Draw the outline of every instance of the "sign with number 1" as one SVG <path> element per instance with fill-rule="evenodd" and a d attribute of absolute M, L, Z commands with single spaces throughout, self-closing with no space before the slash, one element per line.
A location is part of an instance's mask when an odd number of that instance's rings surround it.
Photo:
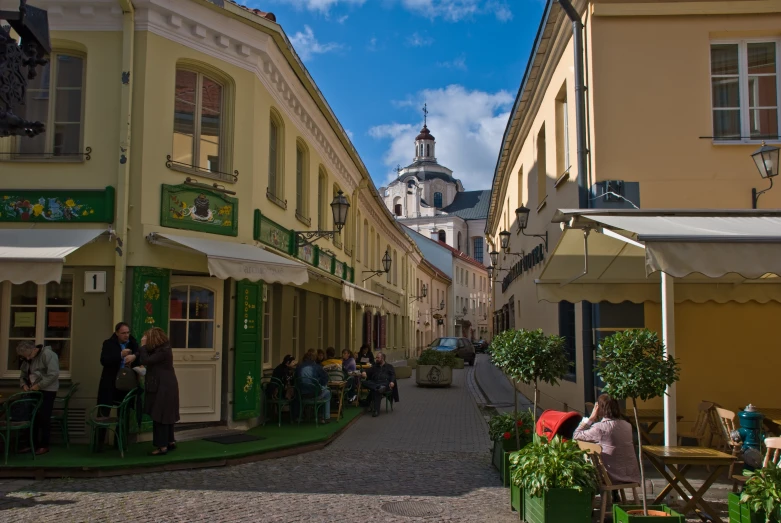
<path fill-rule="evenodd" d="M 106 292 L 106 271 L 85 271 L 84 290 L 85 293 L 102 293 Z"/>

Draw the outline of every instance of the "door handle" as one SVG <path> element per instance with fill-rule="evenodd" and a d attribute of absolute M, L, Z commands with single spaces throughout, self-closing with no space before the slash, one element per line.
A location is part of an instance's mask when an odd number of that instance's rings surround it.
<path fill-rule="evenodd" d="M 218 352 L 214 354 L 211 359 L 214 360 L 219 360 L 220 358 L 220 353 Z"/>

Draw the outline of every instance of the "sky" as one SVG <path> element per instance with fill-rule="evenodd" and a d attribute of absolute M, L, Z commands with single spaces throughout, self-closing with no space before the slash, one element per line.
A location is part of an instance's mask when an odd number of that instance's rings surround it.
<path fill-rule="evenodd" d="M 378 188 L 396 177 L 395 167 L 411 164 L 414 154 L 414 139 L 423 125 L 423 105 L 428 107 L 428 127 L 436 139 L 436 152 L 439 163 L 451 169 L 467 190 L 489 189 L 507 120 L 524 72 L 545 2 L 541 0 L 240 0 L 250 7 L 273 12 L 362 158 Z"/>

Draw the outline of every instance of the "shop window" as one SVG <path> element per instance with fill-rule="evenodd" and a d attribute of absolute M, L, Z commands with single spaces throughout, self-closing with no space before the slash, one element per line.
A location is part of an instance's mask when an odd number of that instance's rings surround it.
<path fill-rule="evenodd" d="M 563 301 L 558 304 L 559 312 L 559 336 L 563 337 L 565 341 L 565 349 L 569 366 L 567 373 L 564 377 L 565 380 L 575 382 L 576 380 L 576 361 L 577 357 L 576 344 L 576 325 L 575 304 Z"/>
<path fill-rule="evenodd" d="M 63 274 L 60 283 L 52 282 L 45 285 L 38 285 L 31 282 L 15 285 L 8 282 L 3 282 L 3 320 L 0 326 L 0 337 L 3 341 L 0 351 L 5 351 L 2 372 L 17 379 L 20 362 L 16 352 L 17 345 L 22 341 L 28 341 L 46 346 L 50 346 L 59 358 L 61 375 L 67 378 L 70 374 L 73 314 L 73 274 Z"/>
<path fill-rule="evenodd" d="M 215 345 L 215 293 L 208 289 L 192 285 L 177 285 L 171 287 L 170 296 L 170 320 L 169 335 L 172 349 L 202 349 L 213 350 Z"/>
<path fill-rule="evenodd" d="M 262 333 L 263 339 L 263 365 L 271 365 L 272 339 L 272 329 L 273 319 L 272 315 L 273 307 L 273 295 L 272 288 L 267 286 L 266 289 L 266 297 L 263 308 L 263 329 Z"/>
<path fill-rule="evenodd" d="M 19 116 L 28 120 L 45 123 L 47 131 L 33 138 L 19 137 L 17 150 L 21 157 L 40 156 L 81 160 L 83 131 L 85 60 L 83 56 L 71 53 L 53 52 L 48 63 L 39 72 L 35 79 L 29 81 L 24 105 L 20 107 Z"/>

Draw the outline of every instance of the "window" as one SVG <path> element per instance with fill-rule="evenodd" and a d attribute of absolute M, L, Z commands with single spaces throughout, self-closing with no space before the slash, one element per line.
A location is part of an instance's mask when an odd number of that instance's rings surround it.
<path fill-rule="evenodd" d="M 224 134 L 223 115 L 224 89 L 222 84 L 216 80 L 199 72 L 183 69 L 176 69 L 176 84 L 174 126 L 173 155 L 174 161 L 199 170 L 215 173 L 220 177 L 220 173 L 227 170 L 223 164 Z M 224 174 L 226 180 L 233 181 L 233 176 Z"/>
<path fill-rule="evenodd" d="M 292 324 L 292 335 L 291 344 L 292 354 L 298 358 L 300 351 L 299 334 L 300 322 L 299 320 L 300 316 L 299 291 L 294 291 L 293 301 Z"/>
<path fill-rule="evenodd" d="M 442 193 L 440 192 L 435 192 L 434 195 L 433 199 L 434 203 L 434 207 L 438 209 L 443 207 L 442 200 Z"/>
<path fill-rule="evenodd" d="M 566 381 L 576 381 L 576 338 L 575 307 L 573 303 L 563 301 L 558 303 L 559 313 L 559 336 L 563 337 L 565 341 L 565 349 L 569 366 L 568 371 L 564 378 Z"/>
<path fill-rule="evenodd" d="M 711 70 L 713 117 L 713 137 L 718 140 L 742 140 L 778 139 L 779 130 L 777 68 L 778 41 L 740 41 L 711 44 Z"/>
<path fill-rule="evenodd" d="M 457 237 L 457 242 L 456 249 L 459 251 L 461 251 L 461 238 L 462 240 L 461 232 L 458 232 Z"/>
<path fill-rule="evenodd" d="M 555 114 L 556 118 L 556 148 L 557 170 L 556 175 L 557 179 L 569 171 L 570 167 L 569 140 L 568 117 L 568 107 L 566 83 L 563 84 L 556 98 Z"/>
<path fill-rule="evenodd" d="M 523 174 L 523 166 L 521 166 L 518 171 L 517 176 L 517 200 L 518 206 L 519 208 L 524 200 L 523 195 L 523 185 L 524 181 Z"/>
<path fill-rule="evenodd" d="M 544 201 L 547 195 L 547 177 L 546 154 L 545 124 L 544 123 L 537 136 L 536 150 L 537 156 L 537 174 L 538 196 L 537 205 L 540 206 Z M 509 200 L 508 202 L 508 210 L 509 208 Z"/>
<path fill-rule="evenodd" d="M 69 375 L 71 368 L 71 348 L 73 316 L 73 274 L 63 274 L 60 283 L 53 282 L 43 285 L 27 282 L 17 285 L 6 282 L 2 283 L 2 316 L 3 320 L 0 324 L 0 337 L 3 341 L 0 351 L 6 351 L 2 372 L 16 378 L 20 367 L 20 362 L 15 350 L 19 342 L 26 341 L 50 346 L 58 356 L 62 373 Z"/>
<path fill-rule="evenodd" d="M 357 227 L 357 238 L 360 243 L 362 236 L 362 230 L 365 231 L 365 226 L 363 229 L 361 228 L 362 224 L 362 214 L 358 210 L 356 223 Z M 359 247 L 356 250 L 356 258 L 359 263 L 362 259 L 362 251 Z"/>
<path fill-rule="evenodd" d="M 275 110 L 270 111 L 269 128 L 269 164 L 267 194 L 274 203 L 281 203 L 283 196 L 284 162 L 284 125 L 282 119 Z"/>
<path fill-rule="evenodd" d="M 325 308 L 324 299 L 320 296 L 318 303 L 318 317 L 317 340 L 317 348 L 324 350 L 324 326 L 325 328 L 324 319 L 324 306 Z"/>
<path fill-rule="evenodd" d="M 322 166 L 319 168 L 317 206 L 318 217 L 318 229 L 323 230 L 327 230 L 327 225 L 326 202 L 325 200 L 327 192 L 327 174 Z"/>
<path fill-rule="evenodd" d="M 473 258 L 483 264 L 483 237 L 473 237 Z"/>
<path fill-rule="evenodd" d="M 394 214 L 399 217 L 402 216 L 402 205 L 399 203 L 398 203 L 394 205 Z"/>
<path fill-rule="evenodd" d="M 262 333 L 263 339 L 263 347 L 262 352 L 264 365 L 270 365 L 271 361 L 271 348 L 272 332 L 273 288 L 270 286 L 266 286 L 265 289 L 266 298 L 263 307 L 263 329 Z"/>
<path fill-rule="evenodd" d="M 392 271 L 393 275 L 392 280 L 393 285 L 398 285 L 398 257 L 397 252 L 394 248 L 393 252 L 392 263 Z"/>
<path fill-rule="evenodd" d="M 342 233 L 337 231 L 334 235 L 333 240 L 334 245 L 338 248 L 342 248 Z M 332 194 L 333 198 L 336 198 L 338 193 L 340 189 L 336 184 L 334 184 Z M 330 208 L 330 205 L 327 205 L 326 202 L 323 202 L 325 210 L 326 209 Z M 336 230 L 335 224 L 333 224 L 332 229 Z M 345 234 L 347 234 L 347 229 L 344 229 Z M 349 223 L 349 219 L 348 219 L 346 223 Z"/>
<path fill-rule="evenodd" d="M 444 230 L 439 230 L 438 233 L 438 241 L 443 242 L 441 243 L 446 243 L 446 234 Z"/>
<path fill-rule="evenodd" d="M 472 275 L 472 288 L 475 289 L 476 287 L 476 276 L 474 272 Z"/>
<path fill-rule="evenodd" d="M 430 145 L 428 144 L 425 145 L 426 154 L 424 155 L 429 156 L 430 156 Z"/>
<path fill-rule="evenodd" d="M 23 155 L 34 155 L 60 157 L 78 155 L 82 150 L 82 144 L 84 93 L 84 57 L 55 51 L 49 62 L 39 73 L 34 80 L 29 81 L 25 99 L 25 105 L 20 108 L 19 116 L 32 121 L 40 121 L 46 125 L 47 131 L 33 138 L 21 137 L 18 142 L 18 152 Z"/>
<path fill-rule="evenodd" d="M 296 216 L 307 221 L 309 215 L 307 190 L 308 188 L 308 153 L 306 147 L 302 142 L 298 141 L 296 145 Z"/>
<path fill-rule="evenodd" d="M 363 224 L 363 260 L 366 267 L 370 267 L 369 252 L 369 230 L 368 221 L 364 219 Z"/>

